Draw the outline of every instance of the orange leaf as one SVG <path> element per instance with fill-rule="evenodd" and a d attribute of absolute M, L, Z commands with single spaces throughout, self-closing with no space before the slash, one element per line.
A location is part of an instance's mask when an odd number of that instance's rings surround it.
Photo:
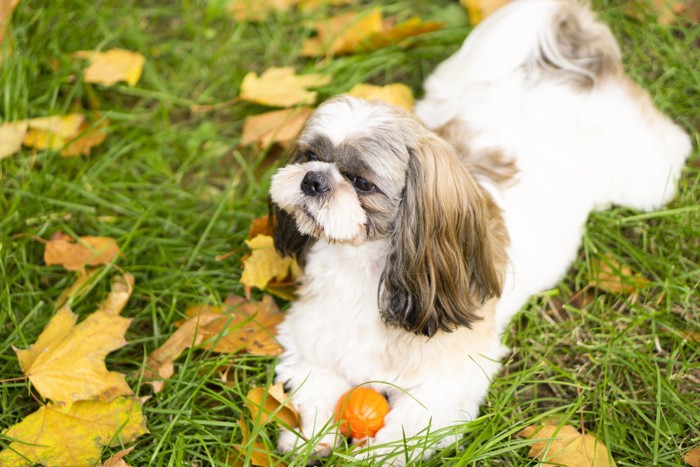
<path fill-rule="evenodd" d="M 256 144 L 259 148 L 264 148 L 274 143 L 279 143 L 286 146 L 295 139 L 314 110 L 308 107 L 297 107 L 295 108 L 279 110 L 246 117 L 244 123 L 240 145 Z"/>
<path fill-rule="evenodd" d="M 649 285 L 649 281 L 639 274 L 633 272 L 629 267 L 622 265 L 618 262 L 610 255 L 606 254 L 603 258 L 592 262 L 591 267 L 591 285 L 601 290 L 613 293 L 628 295 Z"/>
<path fill-rule="evenodd" d="M 318 23 L 315 26 L 317 37 L 308 39 L 302 46 L 301 56 L 320 56 L 328 54 L 339 55 L 356 51 L 364 41 L 374 34 L 382 32 L 382 17 L 380 8 L 376 8 L 368 13 L 351 13 L 340 15 Z"/>
<path fill-rule="evenodd" d="M 418 17 L 413 17 L 408 20 L 398 24 L 380 32 L 375 33 L 369 36 L 363 43 L 361 47 L 362 50 L 373 50 L 385 47 L 394 44 L 398 44 L 407 39 L 413 37 L 443 28 L 443 23 L 432 21 L 424 22 Z"/>
<path fill-rule="evenodd" d="M 62 149 L 60 154 L 65 157 L 68 157 L 80 155 L 89 155 L 92 148 L 101 144 L 104 142 L 107 136 L 105 129 L 108 125 L 108 120 L 104 120 L 96 127 L 90 127 L 87 123 L 83 123 L 78 130 L 79 136 L 66 144 L 66 146 Z"/>
<path fill-rule="evenodd" d="M 115 260 L 119 253 L 119 248 L 114 239 L 107 237 L 97 237 L 88 236 L 81 237 L 75 242 L 63 238 L 53 239 L 47 242 L 45 246 L 44 256 L 45 264 L 50 265 L 59 264 L 68 270 L 80 270 L 87 266 L 105 265 L 110 263 Z"/>
<path fill-rule="evenodd" d="M 695 447 L 689 451 L 685 454 L 684 459 L 685 463 L 693 467 L 700 467 L 700 447 Z"/>
<path fill-rule="evenodd" d="M 248 238 L 249 240 L 259 235 L 263 235 L 272 236 L 271 229 L 269 225 L 269 218 L 267 215 L 260 218 L 254 219 L 251 223 L 249 230 Z"/>
<path fill-rule="evenodd" d="M 529 426 L 516 435 L 534 440 L 527 456 L 539 459 L 545 466 L 564 465 L 570 467 L 607 467 L 616 465 L 614 461 L 608 454 L 607 447 L 592 435 L 579 433 L 573 426 L 567 425 L 562 426 L 554 425 Z"/>
<path fill-rule="evenodd" d="M 284 391 L 282 383 L 278 383 L 268 388 L 259 387 L 251 389 L 246 396 L 246 404 L 251 414 L 252 420 L 262 426 L 272 420 L 282 424 L 283 426 L 294 429 L 300 426 L 300 419 L 298 414 L 292 406 L 288 396 Z"/>

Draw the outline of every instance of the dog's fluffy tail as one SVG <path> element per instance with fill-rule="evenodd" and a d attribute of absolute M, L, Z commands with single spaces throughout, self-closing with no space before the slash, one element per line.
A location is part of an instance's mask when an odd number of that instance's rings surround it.
<path fill-rule="evenodd" d="M 616 42 L 608 27 L 596 21 L 593 13 L 575 0 L 517 0 L 500 9 L 478 26 L 469 36 L 459 51 L 440 65 L 425 83 L 427 102 L 423 101 L 417 105 L 416 112 L 430 127 L 438 127 L 453 117 L 458 108 L 450 109 L 450 103 L 454 103 L 480 83 L 490 83 L 505 77 L 512 78 L 513 73 L 522 73 L 524 79 L 540 80 L 549 78 L 582 88 L 591 87 L 606 75 L 621 71 L 620 52 Z M 436 106 L 439 100 L 443 105 Z"/>

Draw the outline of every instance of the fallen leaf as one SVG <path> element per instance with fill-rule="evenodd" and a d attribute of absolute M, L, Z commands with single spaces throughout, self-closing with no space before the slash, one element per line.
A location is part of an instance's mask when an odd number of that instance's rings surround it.
<path fill-rule="evenodd" d="M 252 116 L 247 116 L 244 122 L 240 145 L 256 144 L 259 148 L 264 148 L 274 143 L 279 143 L 286 146 L 295 139 L 314 110 L 308 107 L 295 107 L 297 108 L 286 109 L 269 112 Z"/>
<path fill-rule="evenodd" d="M 191 307 L 185 313 L 189 319 L 183 323 L 200 322 L 197 331 L 197 338 L 202 347 L 217 353 L 234 353 L 244 350 L 248 353 L 253 355 L 276 356 L 283 350 L 275 338 L 275 328 L 282 320 L 284 316 L 269 296 L 264 296 L 262 301 L 249 300 L 233 295 L 228 297 L 223 306 L 199 305 Z M 182 323 L 175 323 L 181 327 Z"/>
<path fill-rule="evenodd" d="M 100 467 L 131 467 L 122 459 L 127 455 L 134 450 L 135 446 L 129 447 L 131 448 L 121 450 L 116 453 L 104 462 L 98 465 Z"/>
<path fill-rule="evenodd" d="M 392 26 L 391 23 L 383 22 L 383 31 L 374 33 L 361 43 L 359 49 L 368 51 L 377 49 L 400 43 L 406 39 L 437 30 L 443 27 L 442 23 L 434 21 L 423 22 L 419 17 L 415 17 Z"/>
<path fill-rule="evenodd" d="M 340 55 L 356 52 L 367 52 L 394 44 L 399 44 L 409 38 L 439 29 L 443 27 L 442 23 L 432 21 L 423 22 L 418 16 L 397 24 L 390 20 L 383 21 L 380 8 L 376 8 L 367 13 L 349 13 L 330 18 L 315 25 L 317 36 L 307 39 L 302 46 L 301 55 L 306 56 Z"/>
<path fill-rule="evenodd" d="M 227 6 L 227 11 L 238 21 L 264 21 L 273 11 L 283 11 L 288 10 L 300 0 L 232 0 Z"/>
<path fill-rule="evenodd" d="M 245 76 L 242 82 L 239 97 L 244 100 L 270 106 L 289 107 L 297 105 L 307 105 L 315 103 L 317 94 L 315 91 L 310 91 L 306 88 L 318 87 L 329 83 L 333 77 L 328 75 L 314 74 L 296 75 L 294 69 L 290 67 L 272 67 L 263 72 L 260 76 L 251 71 Z"/>
<path fill-rule="evenodd" d="M 687 452 L 684 457 L 685 463 L 693 467 L 700 467 L 700 447 L 695 447 Z"/>
<path fill-rule="evenodd" d="M 590 276 L 590 281 L 592 285 L 601 290 L 613 293 L 628 295 L 649 285 L 649 281 L 639 274 L 634 272 L 628 267 L 617 262 L 611 255 L 607 254 L 601 259 L 594 260 L 591 265 Z"/>
<path fill-rule="evenodd" d="M 0 3 L 0 45 L 2 44 L 4 37 L 5 32 L 7 27 L 8 27 L 11 16 L 15 8 L 19 2 L 19 0 L 2 0 Z M 2 63 L 2 58 L 0 55 L 0 63 Z"/>
<path fill-rule="evenodd" d="M 118 396 L 131 395 L 132 391 L 121 374 L 108 371 L 104 361 L 107 354 L 126 345 L 124 334 L 132 320 L 99 310 L 91 314 L 76 326 L 77 316 L 67 307 L 62 307 L 54 316 L 45 327 L 35 343 L 25 350 L 14 348 L 23 372 L 42 396 L 55 402 L 69 402 L 99 399 L 105 401 Z"/>
<path fill-rule="evenodd" d="M 88 266 L 106 265 L 115 260 L 119 253 L 119 248 L 114 239 L 107 237 L 100 237 L 87 236 L 78 238 L 77 242 L 63 238 L 49 240 L 45 245 L 44 260 L 47 265 L 53 265 L 57 264 L 61 265 L 68 270 L 80 270 Z"/>
<path fill-rule="evenodd" d="M 381 10 L 376 8 L 367 13 L 347 13 L 319 22 L 315 26 L 317 37 L 308 38 L 302 46 L 301 55 L 306 56 L 338 55 L 352 52 L 358 49 L 364 40 L 376 33 L 381 33 L 383 29 Z"/>
<path fill-rule="evenodd" d="M 569 467 L 607 467 L 616 465 L 613 459 L 608 454 L 607 449 L 603 443 L 590 434 L 581 434 L 573 426 L 567 425 L 562 426 L 556 425 L 529 426 L 517 434 L 517 436 L 535 440 L 532 444 L 528 453 L 529 457 L 537 458 L 546 466 L 563 465 Z"/>
<path fill-rule="evenodd" d="M 693 23 L 700 23 L 700 4 L 695 0 L 628 0 L 624 6 L 624 12 L 629 16 L 642 20 L 649 14 L 653 15 L 660 25 L 669 25 L 675 23 L 679 20 L 685 19 Z"/>
<path fill-rule="evenodd" d="M 285 467 L 288 465 L 272 458 L 271 454 L 263 443 L 254 441 L 249 430 L 242 420 L 239 420 L 239 424 L 242 434 L 242 442 L 232 446 L 252 465 L 260 467 Z M 245 463 L 236 461 L 229 456 L 226 463 L 227 465 L 232 464 L 236 466 L 241 465 L 245 465 Z"/>
<path fill-rule="evenodd" d="M 125 82 L 132 86 L 138 82 L 141 76 L 143 67 L 145 60 L 144 56 L 137 52 L 117 48 L 105 51 L 88 51 L 84 50 L 73 53 L 73 57 L 89 59 L 91 64 L 84 70 L 84 78 L 85 82 L 103 84 L 109 86 L 121 81 Z"/>
<path fill-rule="evenodd" d="M 259 235 L 250 240 L 246 240 L 246 243 L 252 251 L 250 255 L 245 260 L 241 277 L 240 282 L 248 287 L 256 287 L 264 290 L 272 280 L 282 281 L 293 273 L 294 269 L 294 260 L 289 257 L 282 258 L 274 248 L 274 242 L 271 236 L 263 235 Z"/>
<path fill-rule="evenodd" d="M 88 289 L 87 285 L 88 285 L 100 270 L 99 268 L 87 269 L 89 270 L 81 269 L 77 270 L 77 274 L 76 279 L 72 285 L 64 290 L 59 296 L 54 303 L 55 308 L 59 310 L 62 306 L 85 293 Z"/>
<path fill-rule="evenodd" d="M 37 149 L 57 149 L 63 147 L 69 141 L 73 139 L 78 135 L 85 120 L 85 115 L 77 113 L 74 113 L 63 116 L 57 116 L 43 117 L 27 120 L 26 121 L 28 128 L 23 140 L 23 145 Z"/>
<path fill-rule="evenodd" d="M 28 126 L 26 121 L 19 121 L 17 122 L 7 122 L 0 125 L 0 160 L 8 157 L 16 152 L 21 148 L 23 139 L 25 138 Z"/>
<path fill-rule="evenodd" d="M 110 315 L 119 315 L 128 301 L 132 293 L 134 284 L 134 277 L 130 274 L 124 274 L 113 277 L 111 286 L 111 290 L 106 299 L 99 305 L 98 309 Z"/>
<path fill-rule="evenodd" d="M 65 405 L 61 404 L 50 404 L 42 407 L 3 433 L 6 440 L 13 440 L 6 449 L 0 452 L 0 465 L 5 467 L 24 466 L 31 464 L 41 464 L 47 467 L 58 466 L 70 466 L 74 467 L 93 466 L 98 461 L 103 447 L 109 444 L 118 445 L 131 442 L 143 434 L 148 433 L 140 402 L 136 398 L 120 397 L 109 402 L 91 401 L 80 401 Z"/>
<path fill-rule="evenodd" d="M 253 421 L 261 426 L 272 420 L 287 428 L 296 428 L 300 426 L 300 419 L 298 414 L 292 405 L 288 395 L 284 391 L 282 383 L 278 383 L 268 388 L 259 387 L 251 389 L 248 393 L 245 401 L 251 415 Z"/>
<path fill-rule="evenodd" d="M 155 393 L 161 392 L 164 387 L 166 382 L 174 373 L 174 362 L 181 354 L 185 350 L 193 346 L 199 345 L 204 338 L 203 334 L 197 332 L 200 327 L 219 317 L 215 315 L 206 315 L 194 320 L 189 320 L 177 329 L 164 344 L 149 354 L 146 360 L 145 367 L 142 373 L 146 383 L 151 385 Z"/>
<path fill-rule="evenodd" d="M 399 106 L 412 113 L 414 102 L 414 98 L 411 89 L 406 85 L 399 83 L 394 83 L 383 86 L 379 86 L 367 84 L 356 84 L 348 93 L 348 95 L 369 100 L 379 100 L 394 105 Z"/>
<path fill-rule="evenodd" d="M 269 218 L 267 215 L 262 217 L 254 219 L 251 223 L 249 230 L 248 237 L 249 240 L 259 235 L 271 236 L 272 232 L 269 223 Z"/>
<path fill-rule="evenodd" d="M 92 148 L 101 144 L 106 140 L 107 134 L 105 129 L 108 125 L 108 120 L 104 120 L 94 128 L 84 122 L 79 128 L 78 133 L 79 133 L 78 137 L 69 141 L 61 151 L 61 155 L 65 157 L 69 157 L 81 155 L 89 155 Z"/>
<path fill-rule="evenodd" d="M 508 0 L 460 0 L 460 3 L 466 7 L 470 20 L 471 24 L 475 25 L 479 23 L 488 16 L 504 5 L 510 2 Z"/>

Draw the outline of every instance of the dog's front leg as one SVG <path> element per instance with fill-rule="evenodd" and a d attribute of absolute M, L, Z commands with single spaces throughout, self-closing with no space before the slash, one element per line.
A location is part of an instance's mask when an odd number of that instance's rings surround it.
<path fill-rule="evenodd" d="M 293 431 L 281 428 L 278 444 L 278 449 L 283 452 L 289 452 L 302 448 L 307 443 L 307 450 L 299 451 L 300 455 L 305 454 L 317 457 L 324 457 L 329 455 L 332 449 L 338 445 L 342 437 L 339 433 L 333 416 L 337 402 L 345 392 L 352 387 L 350 383 L 330 369 L 316 367 L 311 364 L 298 362 L 293 366 L 283 359 L 277 367 L 277 380 L 285 383 L 291 396 L 292 403 L 300 415 L 301 423 L 300 429 Z"/>

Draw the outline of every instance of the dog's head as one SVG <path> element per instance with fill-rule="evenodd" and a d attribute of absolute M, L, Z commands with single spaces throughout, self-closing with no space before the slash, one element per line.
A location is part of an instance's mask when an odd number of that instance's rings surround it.
<path fill-rule="evenodd" d="M 449 331 L 458 326 L 469 326 L 478 316 L 476 312 L 486 300 L 500 294 L 505 238 L 497 208 L 460 163 L 452 147 L 403 110 L 389 105 L 342 96 L 322 104 L 307 123 L 298 140 L 288 163 L 273 176 L 270 190 L 272 226 L 275 232 L 275 245 L 282 254 L 295 256 L 303 263 L 305 253 L 315 241 L 354 244 L 387 238 L 390 248 L 379 289 L 379 307 L 386 322 L 416 333 L 431 336 L 439 330 Z"/>

